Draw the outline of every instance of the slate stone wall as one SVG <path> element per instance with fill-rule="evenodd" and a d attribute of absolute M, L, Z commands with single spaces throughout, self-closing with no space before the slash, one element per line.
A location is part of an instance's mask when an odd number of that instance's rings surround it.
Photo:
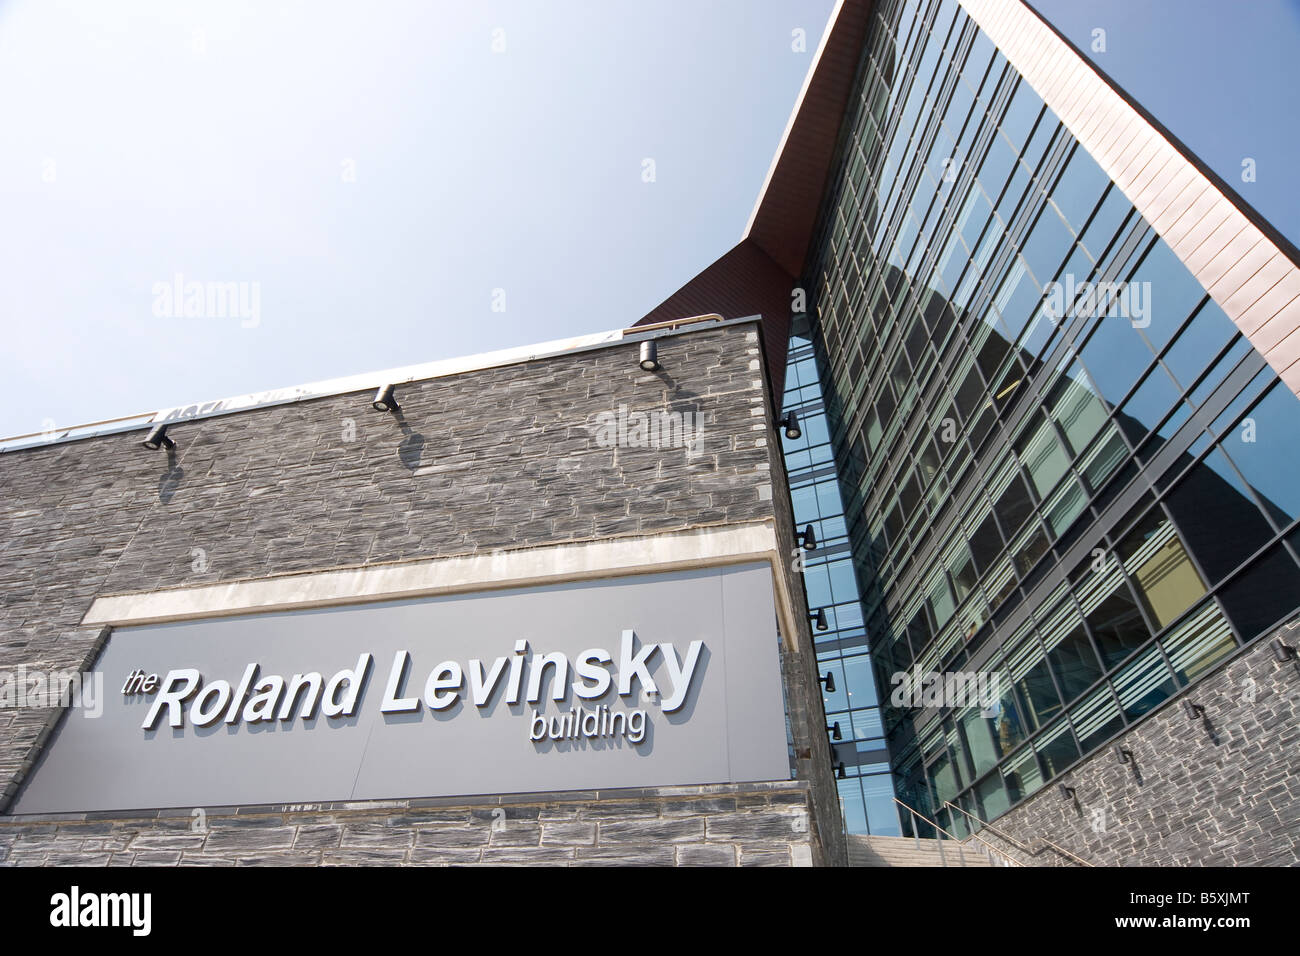
<path fill-rule="evenodd" d="M 1187 715 L 1178 697 L 1111 745 L 1098 751 L 1058 781 L 1076 792 L 1070 800 L 1054 784 L 995 821 L 978 835 L 1029 866 L 1080 866 L 1044 840 L 1095 866 L 1294 866 L 1300 864 L 1300 675 L 1294 663 L 1278 664 L 1269 646 L 1277 636 L 1292 648 L 1300 644 L 1300 626 L 1294 623 L 1267 640 L 1262 639 L 1183 695 L 1204 708 L 1208 725 Z M 1113 752 L 1116 745 L 1132 752 L 1137 774 Z"/>
<path fill-rule="evenodd" d="M 92 814 L 0 819 L 0 865 L 57 865 L 130 866 L 363 865 L 744 866 L 810 866 L 813 860 L 808 787 L 800 781 L 758 785 L 693 787 L 477 798 L 472 802 L 452 798 L 358 803 L 168 811 L 151 814 Z"/>

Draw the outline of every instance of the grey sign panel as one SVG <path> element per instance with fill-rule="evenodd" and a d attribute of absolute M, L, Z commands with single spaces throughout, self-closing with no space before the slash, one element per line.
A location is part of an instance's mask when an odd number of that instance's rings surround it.
<path fill-rule="evenodd" d="M 789 773 L 771 571 L 764 563 L 426 599 L 116 629 L 95 667 L 103 676 L 103 714 L 92 719 L 71 708 L 12 810 L 19 813 L 213 806 L 661 786 L 785 779 Z"/>

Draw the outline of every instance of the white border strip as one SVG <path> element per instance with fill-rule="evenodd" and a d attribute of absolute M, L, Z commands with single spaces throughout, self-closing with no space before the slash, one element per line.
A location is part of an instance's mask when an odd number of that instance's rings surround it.
<path fill-rule="evenodd" d="M 784 640 L 794 648 L 796 633 L 788 581 L 782 565 L 774 525 L 765 521 L 750 524 L 487 553 L 483 554 L 278 576 L 262 579 L 95 598 L 82 623 L 86 626 L 127 626 L 431 596 L 710 567 L 764 560 L 771 565 Z"/>
<path fill-rule="evenodd" d="M 1300 269 L 1238 207 L 1031 10 L 1019 0 L 959 0 L 963 8 L 1096 161 L 1296 394 L 1300 395 Z"/>

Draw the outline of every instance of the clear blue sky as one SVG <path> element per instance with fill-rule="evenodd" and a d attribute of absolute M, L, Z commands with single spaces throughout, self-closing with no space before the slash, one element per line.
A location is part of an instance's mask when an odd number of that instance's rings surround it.
<path fill-rule="evenodd" d="M 197 401 L 624 326 L 633 322 L 738 240 L 832 7 L 832 0 L 524 0 L 492 3 L 190 2 L 0 1 L 0 389 L 0 436 Z M 1223 3 L 1040 0 L 1076 43 L 1096 22 L 1110 27 L 1106 68 L 1225 176 L 1237 177 L 1241 154 L 1258 156 L 1259 183 L 1241 192 L 1295 239 L 1295 191 L 1282 177 L 1297 153 L 1294 123 L 1295 6 L 1279 2 Z M 235 318 L 158 316 L 153 288 L 180 273 L 186 281 L 257 283 L 261 303 L 256 328 Z M 807 53 L 791 50 L 796 28 L 807 33 Z M 654 160 L 655 182 L 642 181 L 645 159 Z M 505 312 L 493 310 L 495 289 L 505 292 Z"/>

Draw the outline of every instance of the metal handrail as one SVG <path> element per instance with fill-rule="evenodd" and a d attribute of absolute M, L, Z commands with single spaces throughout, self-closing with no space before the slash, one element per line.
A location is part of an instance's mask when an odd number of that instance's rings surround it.
<path fill-rule="evenodd" d="M 1031 856 L 1036 856 L 1041 850 L 1035 851 L 999 830 L 991 824 L 982 820 L 949 801 L 945 800 L 944 805 L 958 811 L 987 828 L 1025 853 Z M 1094 864 L 1089 863 L 1048 839 L 1039 836 L 1040 842 L 1085 867 L 1094 868 Z"/>
<path fill-rule="evenodd" d="M 716 312 L 668 320 L 650 324 L 634 326 L 624 330 L 626 332 L 638 333 L 664 329 L 674 329 L 684 325 L 707 321 L 725 321 L 724 317 Z"/>
<path fill-rule="evenodd" d="M 893 801 L 905 809 L 914 816 L 924 821 L 936 830 L 946 836 L 957 844 L 959 859 L 964 867 L 964 856 L 962 852 L 962 841 L 954 836 L 922 813 L 894 796 Z M 987 850 L 996 854 L 1013 865 L 1023 867 L 1024 864 L 980 838 L 973 833 L 970 838 L 977 841 Z M 943 840 L 938 840 L 941 863 L 946 867 L 946 861 L 943 848 Z M 919 849 L 920 843 L 919 832 L 913 824 L 915 844 Z"/>

